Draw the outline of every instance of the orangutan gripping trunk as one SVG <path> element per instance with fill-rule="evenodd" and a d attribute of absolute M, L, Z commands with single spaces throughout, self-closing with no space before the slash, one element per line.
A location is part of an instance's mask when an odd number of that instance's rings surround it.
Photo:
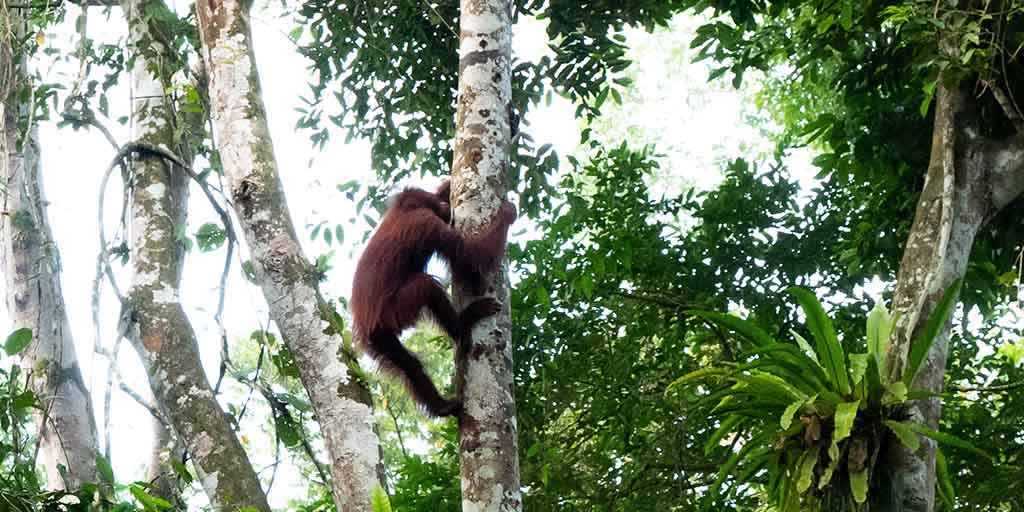
<path fill-rule="evenodd" d="M 459 346 L 455 354 L 467 354 L 471 346 L 470 331 L 476 322 L 499 311 L 501 304 L 490 298 L 479 299 L 460 312 L 456 311 L 444 288 L 425 269 L 430 257 L 436 253 L 447 262 L 454 280 L 475 294 L 483 294 L 483 276 L 498 267 L 504 253 L 508 228 L 516 216 L 515 207 L 507 201 L 503 203 L 497 217 L 481 235 L 472 239 L 465 239 L 450 226 L 451 212 L 449 201 L 450 185 L 446 181 L 435 194 L 411 187 L 398 194 L 365 249 L 356 268 L 350 303 L 356 341 L 385 369 L 401 377 L 415 400 L 432 416 L 458 415 L 461 411 L 461 395 L 452 400 L 444 398 L 426 373 L 419 359 L 401 344 L 398 336 L 405 329 L 413 326 L 424 309 Z M 457 371 L 465 365 L 456 363 Z M 455 382 L 462 382 L 458 374 Z"/>

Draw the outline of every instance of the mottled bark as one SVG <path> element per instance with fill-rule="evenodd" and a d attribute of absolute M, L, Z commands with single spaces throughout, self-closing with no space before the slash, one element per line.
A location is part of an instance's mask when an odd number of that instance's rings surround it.
<path fill-rule="evenodd" d="M 1024 190 L 1024 140 L 1020 133 L 1004 141 L 986 140 L 972 101 L 977 101 L 964 85 L 950 85 L 940 76 L 935 97 L 935 120 L 929 168 L 898 274 L 893 308 L 899 317 L 893 333 L 887 360 L 891 379 L 902 378 L 912 341 L 918 337 L 940 298 L 955 280 L 964 276 L 975 237 L 979 229 Z M 878 510 L 901 512 L 932 512 L 935 502 L 935 442 L 922 436 L 920 449 L 913 454 L 893 436 L 889 441 L 883 478 L 876 478 Z M 912 389 L 942 392 L 948 353 L 949 323 L 941 331 L 919 372 Z M 941 400 L 934 398 L 911 403 L 910 417 L 937 430 L 941 411 Z"/>
<path fill-rule="evenodd" d="M 98 482 L 99 476 L 96 466 L 97 435 L 91 400 L 82 378 L 65 309 L 60 282 L 60 257 L 53 239 L 46 211 L 46 200 L 43 192 L 37 133 L 33 126 L 18 148 L 19 137 L 27 124 L 29 108 L 15 99 L 12 92 L 0 102 L 0 170 L 3 174 L 3 221 L 0 239 L 8 309 L 13 327 L 32 329 L 33 341 L 20 355 L 20 364 L 31 377 L 30 386 L 41 402 L 44 410 L 36 414 L 48 487 L 56 489 L 74 489 L 86 482 Z M 7 59 L 0 68 L 8 73 L 4 85 L 25 85 L 27 73 L 24 64 L 18 65 L 11 61 L 18 51 L 5 36 L 1 42 L 0 58 Z M 11 19 L 13 27 L 21 27 L 17 10 L 2 9 L 0 19 Z M 58 465 L 67 469 L 63 478 Z"/>
<path fill-rule="evenodd" d="M 319 293 L 313 269 L 302 252 L 286 203 L 266 119 L 252 44 L 249 11 L 250 3 L 243 0 L 200 0 L 197 6 L 216 134 L 235 209 L 251 253 L 257 280 L 270 307 L 270 314 L 294 356 L 303 385 L 309 395 L 329 453 L 334 501 L 341 511 L 370 510 L 373 489 L 384 480 L 370 392 L 359 375 L 356 359 L 331 320 L 331 312 Z"/>
<path fill-rule="evenodd" d="M 453 215 L 457 229 L 469 236 L 483 229 L 497 212 L 506 191 L 505 180 L 511 134 L 509 105 L 511 100 L 511 8 L 509 0 L 462 0 L 460 17 L 459 82 L 452 194 Z M 460 440 L 462 507 L 463 511 L 522 511 L 519 469 L 515 396 L 513 386 L 509 280 L 506 265 L 487 278 L 486 294 L 505 304 L 501 312 L 480 322 L 473 330 L 473 346 L 469 354 L 460 355 L 460 364 L 465 364 L 464 411 L 459 424 Z M 469 304 L 473 299 L 455 282 L 458 305 Z"/>
<path fill-rule="evenodd" d="M 151 484 L 150 494 L 163 499 L 172 504 L 175 510 L 184 509 L 185 504 L 182 500 L 180 477 L 171 462 L 181 463 L 184 448 L 167 424 L 161 418 L 153 418 L 153 443 L 150 454 L 145 481 Z"/>
<path fill-rule="evenodd" d="M 184 245 L 175 237 L 176 227 L 185 225 L 188 187 L 188 175 L 159 156 L 136 154 L 131 160 L 131 259 L 134 272 L 130 292 L 121 319 L 121 329 L 139 353 L 145 367 L 154 396 L 186 449 L 202 485 L 214 507 L 219 510 L 235 510 L 248 507 L 269 511 L 265 495 L 227 416 L 220 408 L 202 366 L 194 332 L 179 301 L 179 289 L 184 259 Z M 132 69 L 133 95 L 134 142 L 173 151 L 175 147 L 174 113 L 171 99 L 165 95 L 171 71 L 161 66 L 170 48 L 153 35 L 159 32 L 148 26 L 150 10 L 167 8 L 157 0 L 126 0 L 122 5 L 128 19 L 131 48 L 135 61 Z"/>

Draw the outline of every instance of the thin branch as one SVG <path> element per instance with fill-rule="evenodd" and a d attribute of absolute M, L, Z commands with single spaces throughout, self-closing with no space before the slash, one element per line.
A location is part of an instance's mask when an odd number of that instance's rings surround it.
<path fill-rule="evenodd" d="M 140 395 L 123 382 L 119 382 L 119 389 L 120 389 L 131 397 L 140 405 L 147 409 L 153 417 L 169 428 L 170 427 L 166 418 L 165 419 L 158 409 L 147 401 Z"/>
<path fill-rule="evenodd" d="M 974 387 L 951 387 L 951 392 L 1004 392 L 1013 390 L 1024 387 L 1024 380 L 1017 382 L 999 385 Z"/>
<path fill-rule="evenodd" d="M 112 399 L 112 391 L 115 372 L 119 371 L 116 368 L 121 342 L 124 338 L 117 336 L 111 353 L 107 354 L 108 364 L 107 378 L 104 396 L 104 454 L 107 460 L 111 461 L 110 414 Z"/>
<path fill-rule="evenodd" d="M 281 460 L 281 452 L 280 447 L 282 442 L 279 436 L 275 436 L 276 441 L 275 444 L 275 451 L 274 456 L 275 460 L 272 465 L 273 469 L 269 480 L 266 486 L 265 495 L 268 496 L 275 482 L 276 477 Z"/>
<path fill-rule="evenodd" d="M 397 436 L 400 448 L 404 457 L 407 458 L 409 457 L 403 438 L 400 425 L 398 420 L 398 416 L 396 415 L 392 406 L 392 402 L 388 400 L 385 407 L 387 411 L 392 419 Z"/>
<path fill-rule="evenodd" d="M 1024 134 L 1024 118 L 1019 110 L 1015 106 L 1010 98 L 999 84 L 990 81 L 987 84 L 993 95 L 1007 117 L 1014 126 L 1018 133 Z"/>
<path fill-rule="evenodd" d="M 625 298 L 649 303 L 669 309 L 675 310 L 685 308 L 698 308 L 702 306 L 694 304 L 689 304 L 661 297 L 636 294 L 620 290 L 616 290 L 611 293 L 613 294 Z"/>

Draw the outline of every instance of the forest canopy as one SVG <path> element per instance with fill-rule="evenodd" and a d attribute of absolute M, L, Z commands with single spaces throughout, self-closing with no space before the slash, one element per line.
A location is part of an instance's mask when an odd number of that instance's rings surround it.
<path fill-rule="evenodd" d="M 1024 284 L 1024 60 L 1024 1 L 835 1 L 831 2 L 448 0 L 249 2 L 236 0 L 0 1 L 2 252 L 8 333 L 0 357 L 0 510 L 633 510 L 1024 511 Z M 354 283 L 385 283 L 374 318 L 433 316 L 449 298 L 460 313 L 478 301 L 496 305 L 462 330 L 424 322 L 391 337 L 419 359 L 383 345 L 369 321 L 353 318 Z M 420 366 L 458 404 L 456 418 L 431 418 L 410 395 L 417 381 L 380 370 Z M 517 208 L 501 264 L 492 269 L 465 247 L 510 209 Z M 435 295 L 406 303 L 394 282 L 421 273 Z M 412 215 L 427 215 L 446 243 L 414 243 Z M 431 196 L 413 212 L 397 194 L 412 187 Z M 383 234 L 372 265 L 355 266 L 374 233 Z M 483 286 L 466 277 L 465 260 L 480 268 Z"/>

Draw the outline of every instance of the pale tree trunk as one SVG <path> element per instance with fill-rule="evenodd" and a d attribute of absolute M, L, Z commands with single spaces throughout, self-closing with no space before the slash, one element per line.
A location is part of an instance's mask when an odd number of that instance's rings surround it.
<path fill-rule="evenodd" d="M 940 298 L 955 280 L 964 276 L 975 236 L 983 225 L 1024 191 L 1024 135 L 1018 133 L 1006 140 L 996 141 L 984 138 L 980 119 L 973 103 L 976 99 L 966 84 L 948 85 L 940 74 L 935 97 L 935 118 L 929 167 L 899 271 L 892 309 L 900 316 L 894 330 L 887 360 L 891 378 L 898 379 L 903 374 L 912 341 L 918 337 Z M 922 437 L 920 450 L 913 454 L 892 435 L 885 450 L 888 457 L 876 482 L 880 501 L 877 510 L 907 512 L 931 512 L 935 503 L 935 442 Z M 948 321 L 938 336 L 922 367 L 912 388 L 936 392 L 942 391 L 948 353 L 949 327 Z M 941 400 L 935 398 L 913 402 L 909 412 L 912 419 L 937 429 L 941 411 Z M 942 48 L 950 55 L 956 55 L 956 44 Z"/>
<path fill-rule="evenodd" d="M 5 36 L 0 48 L 0 70 L 8 71 L 2 93 L 7 93 L 0 103 L 0 147 L 0 170 L 3 174 L 3 221 L 0 239 L 8 309 L 13 327 L 32 329 L 33 341 L 20 355 L 20 362 L 26 373 L 31 375 L 31 388 L 40 400 L 44 410 L 36 414 L 48 487 L 56 489 L 74 489 L 87 482 L 98 483 L 97 458 L 97 432 L 90 395 L 83 381 L 65 309 L 59 277 L 60 260 L 48 221 L 42 184 L 38 137 L 34 125 L 27 134 L 19 134 L 29 117 L 29 106 L 16 101 L 13 86 L 27 86 L 26 54 L 19 65 L 11 61 L 21 51 Z M 0 9 L 0 21 L 9 22 L 17 35 L 21 33 L 21 20 L 16 9 L 12 12 Z M 19 135 L 24 135 L 23 146 L 18 148 Z M 63 477 L 58 467 L 67 468 Z M 8 25 L 0 22 L 0 30 Z"/>
<path fill-rule="evenodd" d="M 199 479 L 213 506 L 220 511 L 249 507 L 270 511 L 256 475 L 225 414 L 217 402 L 202 366 L 195 334 L 179 301 L 179 289 L 184 259 L 184 245 L 175 237 L 176 227 L 185 225 L 189 175 L 184 170 L 151 152 L 135 152 L 131 161 L 131 258 L 133 269 L 132 285 L 122 316 L 121 329 L 139 353 L 147 372 L 154 397 L 189 454 Z M 132 114 L 137 132 L 133 142 L 146 146 L 176 152 L 174 105 L 166 94 L 170 71 L 160 67 L 169 48 L 146 21 L 156 18 L 148 15 L 154 9 L 167 9 L 159 0 L 126 0 L 122 5 L 128 19 L 130 48 L 135 58 L 132 74 L 134 104 Z"/>
<path fill-rule="evenodd" d="M 383 471 L 370 394 L 358 371 L 357 361 L 333 320 L 333 313 L 320 295 L 314 270 L 302 252 L 286 203 L 266 119 L 252 44 L 249 8 L 252 3 L 244 0 L 199 0 L 197 8 L 217 140 L 235 209 L 249 247 L 257 280 L 261 287 L 272 317 L 295 359 L 302 382 L 311 400 L 329 454 L 334 502 L 340 511 L 370 510 L 372 493 L 377 485 L 383 483 Z"/>
<path fill-rule="evenodd" d="M 460 14 L 459 85 L 452 187 L 452 205 L 456 228 L 468 237 L 485 228 L 497 213 L 506 192 L 505 183 L 511 134 L 510 104 L 511 100 L 511 6 L 509 0 L 462 0 Z M 460 355 L 460 364 L 465 364 L 464 409 L 459 426 L 462 511 L 522 511 L 512 357 L 511 322 L 509 308 L 510 296 L 507 265 L 503 265 L 486 278 L 486 293 L 504 304 L 501 312 L 480 322 L 472 331 L 473 347 L 468 354 Z M 458 305 L 469 304 L 473 299 L 455 282 Z"/>

